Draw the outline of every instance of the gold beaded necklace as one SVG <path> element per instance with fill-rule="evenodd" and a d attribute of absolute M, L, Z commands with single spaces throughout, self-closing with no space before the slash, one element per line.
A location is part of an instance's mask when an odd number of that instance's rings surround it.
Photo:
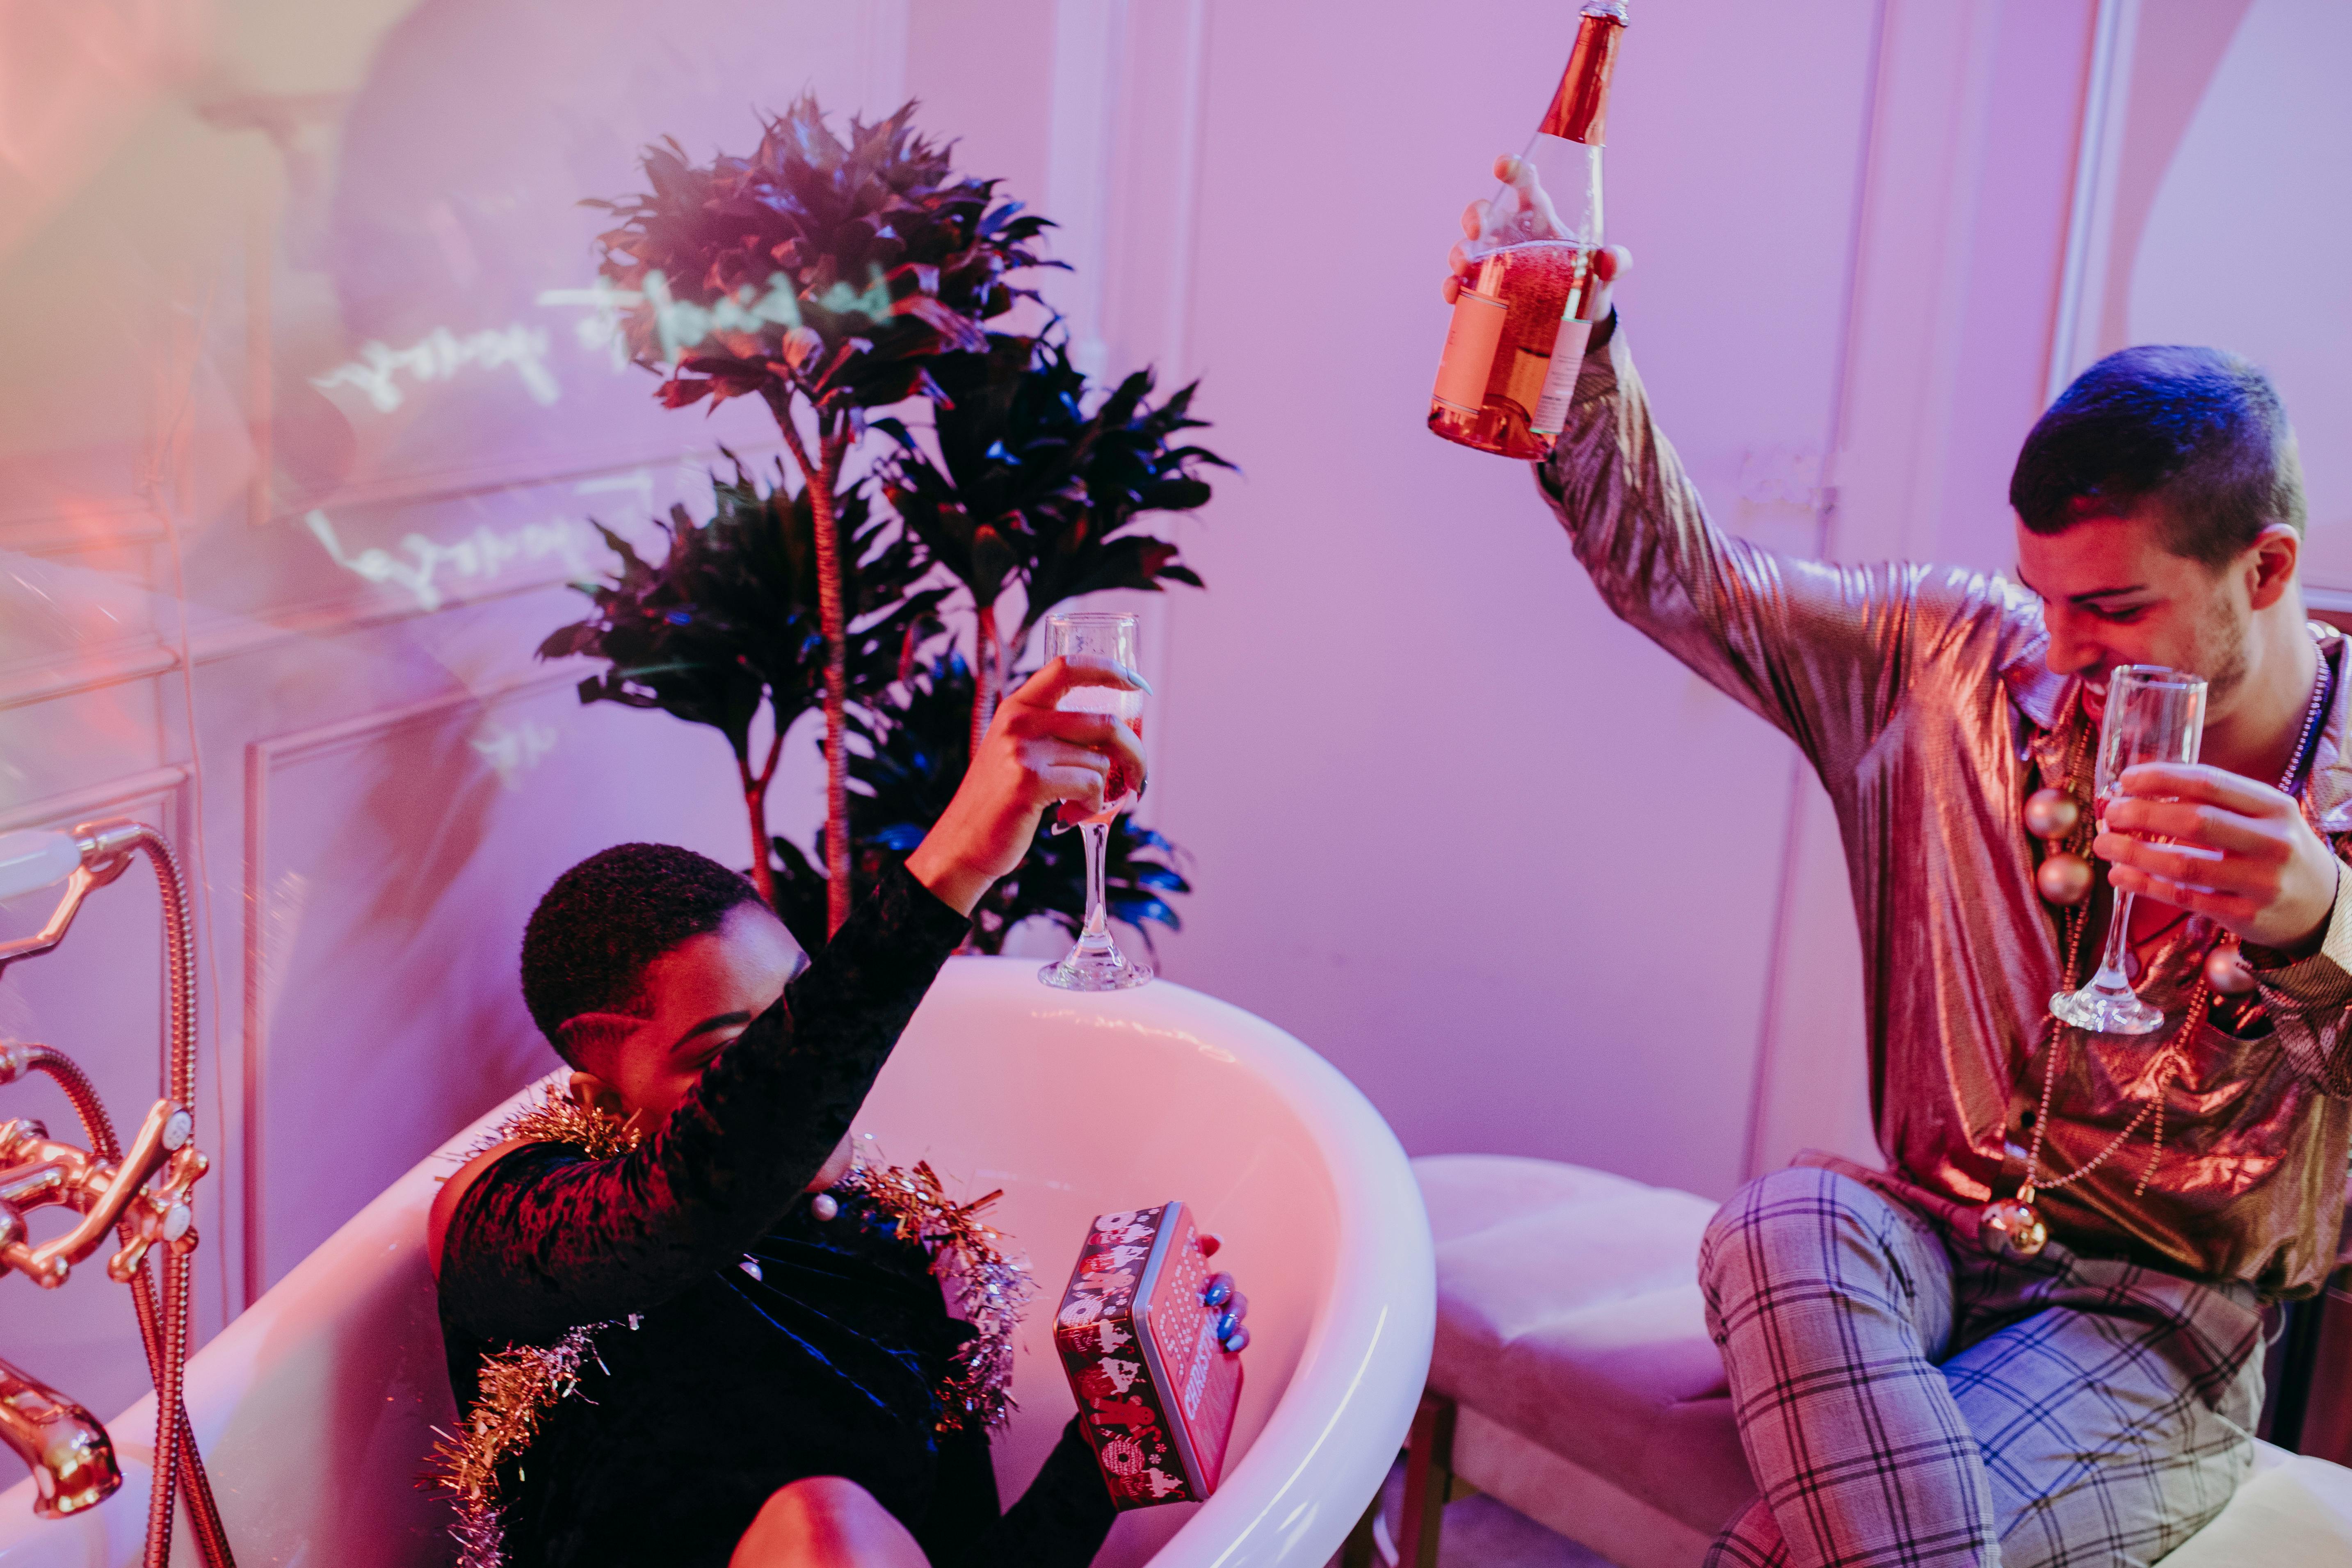
<path fill-rule="evenodd" d="M 2022 1183 L 2013 1197 L 1989 1202 L 1980 1212 L 1980 1226 L 1999 1247 L 2022 1258 L 2037 1255 L 2048 1242 L 2047 1226 L 2034 1204 L 2036 1195 L 2078 1183 L 2113 1158 L 2143 1124 L 2151 1124 L 2151 1152 L 2132 1191 L 2135 1202 L 2143 1197 L 2162 1154 L 2164 1101 L 2175 1074 L 2188 1060 L 2187 1046 L 2210 1013 L 2216 989 L 2216 960 L 2229 953 L 2231 973 L 2241 968 L 2225 932 L 2208 949 L 2181 1024 L 2147 1066 L 2141 1081 L 2152 1084 L 2147 1101 L 2102 1149 L 2070 1173 L 2043 1179 L 2040 1173 L 2062 1046 L 2071 1026 L 2051 1016 L 2044 1076 Z M 2082 767 L 2090 748 L 2091 727 L 2081 709 L 2077 688 L 2074 730 L 2064 769 L 2065 790 L 2041 789 L 2028 801 L 2029 827 L 2053 847 L 2042 868 L 2071 858 L 2089 872 L 2089 863 L 2081 858 L 2096 828 L 2082 804 Z M 2073 993 L 2081 984 L 2079 966 L 2095 873 L 2080 879 L 2080 891 L 2072 899 L 2053 897 L 2052 882 L 2062 880 L 2070 891 L 2076 878 L 2046 879 L 2037 872 L 2037 886 L 2064 909 L 2065 959 L 2061 994 Z M 2332 669 L 2323 656 L 2299 736 L 2277 787 L 2295 795 L 2332 681 Z"/>

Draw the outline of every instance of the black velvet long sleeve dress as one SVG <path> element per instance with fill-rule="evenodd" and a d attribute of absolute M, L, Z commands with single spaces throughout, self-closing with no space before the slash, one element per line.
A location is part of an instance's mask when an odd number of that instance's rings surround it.
<path fill-rule="evenodd" d="M 500 1479 L 506 1559 L 515 1568 L 721 1568 L 768 1496 L 792 1480 L 824 1474 L 854 1479 L 909 1528 L 936 1568 L 1076 1568 L 1092 1559 L 1115 1517 L 1108 1491 L 1074 1424 L 1014 1508 L 1001 1515 L 985 1433 L 940 1433 L 940 1375 L 971 1331 L 949 1316 L 924 1250 L 854 1196 L 819 1222 L 803 1191 L 838 1142 L 966 921 L 902 870 L 893 871 L 773 1005 L 715 1058 L 667 1122 L 631 1154 L 597 1160 L 559 1143 L 529 1144 L 499 1159 L 461 1198 L 446 1233 L 438 1300 L 452 1384 L 460 1412 L 471 1408 L 483 1354 L 512 1344 L 551 1345 L 575 1326 L 602 1323 L 576 1393 L 548 1407 L 537 1439 Z"/>

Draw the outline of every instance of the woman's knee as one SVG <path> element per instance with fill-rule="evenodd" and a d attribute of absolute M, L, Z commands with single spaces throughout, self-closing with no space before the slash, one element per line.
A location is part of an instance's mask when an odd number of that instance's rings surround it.
<path fill-rule="evenodd" d="M 731 1555 L 730 1568 L 928 1568 L 925 1557 L 908 1530 L 862 1487 L 842 1477 L 812 1477 L 793 1482 L 772 1492 Z"/>

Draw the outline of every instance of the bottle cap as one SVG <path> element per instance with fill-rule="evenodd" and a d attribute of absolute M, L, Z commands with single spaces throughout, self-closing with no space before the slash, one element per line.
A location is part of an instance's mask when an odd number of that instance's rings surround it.
<path fill-rule="evenodd" d="M 1588 0 L 1580 23 L 1577 37 L 1551 106 L 1538 128 L 1538 132 L 1597 147 L 1602 145 L 1610 77 L 1625 22 L 1623 0 Z"/>

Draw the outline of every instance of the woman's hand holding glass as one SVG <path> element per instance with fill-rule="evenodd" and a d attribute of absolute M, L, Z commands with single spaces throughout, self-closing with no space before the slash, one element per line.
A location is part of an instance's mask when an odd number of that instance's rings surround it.
<path fill-rule="evenodd" d="M 1019 866 L 1048 810 L 1073 823 L 1101 815 L 1116 803 L 1105 791 L 1139 787 L 1146 770 L 1140 742 L 1129 726 L 1108 713 L 1063 711 L 1057 706 L 1067 692 L 1085 686 L 1145 693 L 1150 689 L 1133 670 L 1107 657 L 1076 655 L 1054 659 L 1003 700 L 952 801 L 906 863 L 909 873 L 944 901 L 967 915 L 992 883 Z"/>
<path fill-rule="evenodd" d="M 1104 798 L 1090 811 L 1065 805 L 1061 822 L 1078 826 L 1082 833 L 1086 869 L 1085 915 L 1072 949 L 1062 960 L 1041 970 L 1040 980 L 1055 988 L 1083 991 L 1119 990 L 1149 983 L 1153 972 L 1119 951 L 1109 931 L 1106 878 L 1110 826 L 1118 812 L 1134 805 L 1145 784 L 1140 766 L 1130 771 L 1121 768 L 1106 783 Z M 1046 653 L 1056 658 L 1108 658 L 1121 670 L 1131 670 L 1137 657 L 1139 625 L 1136 615 L 1121 612 L 1072 612 L 1053 615 L 1048 618 Z M 1066 711 L 1087 713 L 1130 731 L 1139 748 L 1142 725 L 1142 698 L 1149 690 L 1139 679 L 1129 689 L 1075 688 L 1063 693 L 1058 701 Z"/>

